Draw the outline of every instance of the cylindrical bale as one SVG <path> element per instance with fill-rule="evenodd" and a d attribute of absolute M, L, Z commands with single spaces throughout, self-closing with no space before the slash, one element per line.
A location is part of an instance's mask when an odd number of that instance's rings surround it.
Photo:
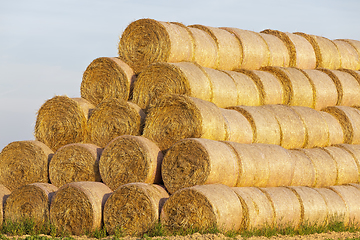
<path fill-rule="evenodd" d="M 134 103 L 130 102 L 120 99 L 116 99 L 106 99 L 101 102 L 92 112 L 87 124 L 87 135 L 86 142 L 94 144 L 103 148 L 112 140 L 117 137 L 123 135 L 141 135 L 145 119 L 145 114 L 143 110 L 138 106 Z"/>
<path fill-rule="evenodd" d="M 118 230 L 122 230 L 122 233 L 128 235 L 141 235 L 153 228 L 159 222 L 161 209 L 166 201 L 169 197 L 169 195 L 164 188 L 159 185 L 143 183 L 128 183 L 117 188 L 106 201 L 103 212 L 104 224 L 108 234 L 113 235 Z"/>
<path fill-rule="evenodd" d="M 299 115 L 293 110 L 292 110 L 290 106 L 284 105 L 266 105 L 259 107 L 261 108 L 268 109 L 273 112 L 278 122 L 280 127 L 281 137 L 280 145 L 286 149 L 297 148 L 302 148 L 305 144 L 305 127 Z"/>
<path fill-rule="evenodd" d="M 341 68 L 349 69 L 354 70 L 358 70 L 360 67 L 360 58 L 359 54 L 357 50 L 353 45 L 346 41 L 338 40 L 333 40 L 337 47 L 339 52 L 341 63 Z"/>
<path fill-rule="evenodd" d="M 134 182 L 155 183 L 159 183 L 162 181 L 160 172 L 161 168 L 161 163 L 163 159 L 163 154 L 155 143 L 141 136 L 136 136 L 124 135 L 116 138 L 109 143 L 105 148 L 101 156 L 99 164 L 99 169 L 101 177 L 104 183 L 113 190 L 117 189 L 121 185 Z"/>
<path fill-rule="evenodd" d="M 208 228 L 216 228 L 222 231 L 239 230 L 241 226 L 243 217 L 242 206 L 240 201 L 236 193 L 230 187 L 219 184 L 212 184 L 210 185 L 200 185 L 179 190 L 171 196 L 165 203 L 161 212 L 160 219 L 163 226 L 170 229 L 186 229 L 191 228 L 205 230 Z"/>
<path fill-rule="evenodd" d="M 33 183 L 21 187 L 13 191 L 7 199 L 4 210 L 4 219 L 13 222 L 20 223 L 25 220 L 31 220 L 37 225 L 41 225 L 49 223 L 49 217 L 50 205 L 53 197 L 58 188 L 52 184 L 46 183 Z"/>
<path fill-rule="evenodd" d="M 289 67 L 290 58 L 288 50 L 286 46 L 282 40 L 277 37 L 273 35 L 263 33 L 259 33 L 260 35 L 265 41 L 269 49 L 269 52 L 270 56 L 268 66 L 270 66 Z"/>
<path fill-rule="evenodd" d="M 241 113 L 247 118 L 251 125 L 253 132 L 253 143 L 263 143 L 280 145 L 280 127 L 278 122 L 275 117 L 274 113 L 268 109 L 254 106 L 237 106 L 229 108 L 235 110 Z"/>
<path fill-rule="evenodd" d="M 241 230 L 248 230 L 250 231 L 268 227 L 273 226 L 274 214 L 273 208 L 270 201 L 264 193 L 259 189 L 255 187 L 233 187 L 232 189 L 238 196 L 242 205 L 243 211 L 243 218 L 242 223 Z"/>
<path fill-rule="evenodd" d="M 352 183 L 359 182 L 360 184 L 360 145 L 356 144 L 339 144 L 335 146 L 341 148 L 345 150 L 349 153 L 350 153 L 353 158 L 355 161 L 357 167 L 356 169 L 358 170 L 357 175 L 358 175 L 358 179 Z"/>
<path fill-rule="evenodd" d="M 89 182 L 75 182 L 69 183 L 59 188 L 52 200 L 50 207 L 50 220 L 53 226 L 60 231 L 65 231 L 73 235 L 82 235 L 86 233 L 95 231 L 97 229 L 101 229 L 103 222 L 102 218 L 103 214 L 103 208 L 106 201 L 111 194 L 111 189 L 101 182 Z"/>
<path fill-rule="evenodd" d="M 336 69 L 340 68 L 341 64 L 339 52 L 335 43 L 332 41 L 324 37 L 313 35 L 308 34 L 300 32 L 293 33 L 301 36 L 308 40 L 309 42 L 312 46 L 315 52 L 316 58 L 316 67 L 319 68 Z"/>
<path fill-rule="evenodd" d="M 181 25 L 167 22 L 158 21 L 151 19 L 139 19 L 129 24 L 122 34 L 118 47 L 118 51 L 120 58 L 124 60 L 134 71 L 137 75 L 143 68 L 152 63 L 157 62 L 172 62 L 191 61 L 193 54 L 193 45 L 192 38 L 186 27 Z"/>
<path fill-rule="evenodd" d="M 324 147 L 329 145 L 329 129 L 327 124 L 320 112 L 313 109 L 309 107 L 294 106 L 290 107 L 299 115 L 302 120 L 305 127 L 305 131 L 306 135 L 304 148 L 308 148 L 319 147 Z"/>
<path fill-rule="evenodd" d="M 315 171 L 314 166 L 310 158 L 302 151 L 300 151 L 295 149 L 293 150 L 288 150 L 288 151 L 294 162 L 294 169 L 292 181 L 291 180 L 290 186 L 308 186 L 310 187 L 315 185 L 315 179 L 316 175 Z"/>
<path fill-rule="evenodd" d="M 336 39 L 339 41 L 344 41 L 351 45 L 357 52 L 360 59 L 360 42 L 359 40 L 349 39 Z M 360 70 L 360 64 L 359 65 L 357 69 L 355 70 Z M 359 62 L 360 63 L 360 60 Z"/>
<path fill-rule="evenodd" d="M 98 105 L 103 99 L 108 98 L 119 98 L 124 100 L 128 100 L 133 86 L 133 84 L 136 78 L 132 69 L 124 62 L 118 58 L 114 57 L 101 57 L 97 58 L 90 63 L 86 69 L 83 74 L 80 90 L 81 94 L 81 97 L 85 99 L 94 105 Z"/>
<path fill-rule="evenodd" d="M 180 189 L 197 185 L 212 184 L 223 184 L 231 187 L 235 187 L 239 180 L 240 168 L 240 163 L 236 154 L 230 146 L 222 142 L 207 139 L 195 138 L 188 138 L 177 142 L 168 150 L 164 157 L 161 168 L 162 179 L 167 190 L 172 194 Z"/>
<path fill-rule="evenodd" d="M 320 111 L 320 113 L 327 124 L 327 126 L 329 130 L 329 146 L 331 145 L 344 143 L 344 133 L 342 129 L 342 127 L 340 123 L 337 119 L 337 118 L 330 114 L 326 112 L 322 111 Z"/>
<path fill-rule="evenodd" d="M 253 133 L 251 125 L 247 118 L 243 115 L 237 111 L 229 109 L 220 109 L 226 121 L 227 130 L 227 141 L 230 141 L 240 143 L 252 143 L 253 141 Z"/>
<path fill-rule="evenodd" d="M 28 141 L 17 141 L 9 143 L 8 145 L 4 147 L 0 154 L 0 184 L 2 184 L 11 191 L 27 184 L 38 182 L 42 182 L 46 183 L 49 182 L 48 169 L 49 161 L 53 155 L 53 151 L 43 143 L 33 140 Z"/>
<path fill-rule="evenodd" d="M 219 108 L 213 103 L 196 98 L 180 95 L 170 94 L 160 97 L 149 110 L 145 122 L 143 136 L 155 142 L 161 150 L 165 150 L 179 140 L 187 138 L 204 138 L 216 140 L 227 140 L 226 121 Z"/>
<path fill-rule="evenodd" d="M 321 71 L 314 69 L 300 69 L 309 80 L 313 88 L 313 103 L 311 107 L 316 110 L 320 110 L 326 107 L 331 106 L 335 106 L 338 101 L 338 93 L 337 88 L 334 82 L 329 75 Z"/>
<path fill-rule="evenodd" d="M 267 71 L 275 75 L 279 79 L 283 86 L 284 90 L 284 104 L 295 106 L 299 106 L 312 107 L 313 103 L 313 89 L 311 84 L 309 80 L 299 69 L 293 68 L 270 67 L 266 67 L 261 70 Z"/>
<path fill-rule="evenodd" d="M 102 152 L 102 148 L 93 144 L 89 144 L 75 143 L 66 145 L 57 150 L 54 155 L 51 159 L 49 165 L 49 178 L 51 183 L 56 186 L 59 187 L 71 182 L 88 181 L 96 181 L 101 182 L 101 177 L 99 171 L 99 160 Z"/>
<path fill-rule="evenodd" d="M 336 184 L 337 178 L 337 166 L 335 161 L 328 152 L 320 148 L 314 148 L 312 149 L 298 149 L 299 151 L 303 151 L 310 159 L 311 160 L 314 167 L 315 173 L 315 181 L 313 186 L 310 187 L 321 187 L 332 186 Z"/>
<path fill-rule="evenodd" d="M 4 208 L 6 200 L 9 196 L 11 193 L 9 189 L 7 188 L 2 184 L 0 184 L 0 225 L 2 225 L 3 221 L 4 217 L 3 219 Z"/>
<path fill-rule="evenodd" d="M 35 136 L 36 140 L 43 142 L 54 151 L 67 144 L 82 142 L 86 139 L 87 125 L 87 121 L 91 110 L 96 107 L 83 98 L 70 98 L 66 96 L 55 96 L 44 103 L 38 111 L 35 126 Z"/>
<path fill-rule="evenodd" d="M 322 69 L 318 69 L 329 75 L 334 82 L 336 86 L 338 94 L 338 100 L 336 105 L 347 106 L 351 106 L 358 105 L 360 101 L 360 85 L 358 81 L 350 74 L 346 72 L 337 70 Z"/>
<path fill-rule="evenodd" d="M 278 229 L 281 229 L 290 227 L 292 228 L 296 228 L 300 225 L 301 221 L 301 205 L 296 195 L 293 191 L 286 187 L 270 187 L 268 188 L 259 188 L 267 196 L 270 201 L 273 208 L 274 221 L 274 225 L 272 225 Z"/>
<path fill-rule="evenodd" d="M 239 42 L 235 35 L 225 30 L 220 28 L 212 27 L 201 25 L 191 25 L 187 27 L 193 28 L 197 28 L 202 30 L 208 33 L 215 41 L 217 45 L 217 63 L 215 68 L 222 70 L 232 70 L 240 67 L 242 58 L 240 46 Z"/>
<path fill-rule="evenodd" d="M 327 216 L 327 207 L 326 202 L 320 193 L 316 191 L 316 189 L 304 186 L 292 186 L 287 188 L 291 189 L 295 193 L 298 199 L 301 204 L 301 225 L 308 226 L 323 226 L 326 224 Z"/>
<path fill-rule="evenodd" d="M 260 100 L 261 105 L 268 104 L 283 104 L 285 100 L 285 95 L 284 91 L 283 86 L 279 79 L 277 78 L 272 74 L 268 72 L 264 71 L 255 70 L 237 69 L 238 72 L 245 74 L 251 78 L 255 83 L 257 86 L 259 90 L 260 98 L 261 102 Z"/>
<path fill-rule="evenodd" d="M 351 107 L 345 106 L 336 106 L 332 107 L 328 107 L 322 110 L 324 111 L 331 114 L 332 115 L 336 118 L 341 125 L 343 131 L 344 137 L 344 142 L 342 143 L 355 144 L 360 144 L 360 110 Z"/>
<path fill-rule="evenodd" d="M 311 44 L 302 36 L 291 33 L 278 31 L 279 30 L 273 30 L 267 29 L 261 32 L 263 33 L 270 34 L 275 36 L 282 40 L 285 44 L 288 49 L 289 54 L 290 58 L 289 67 L 297 67 L 301 69 L 314 69 L 316 66 L 316 57 L 315 52 Z"/>
<path fill-rule="evenodd" d="M 359 71 L 348 69 L 340 68 L 342 69 L 337 69 L 344 72 L 345 72 L 349 74 L 357 80 L 360 85 L 360 71 Z M 360 105 L 359 103 L 355 105 Z"/>
<path fill-rule="evenodd" d="M 269 49 L 265 41 L 259 33 L 247 30 L 238 29 L 238 28 L 223 27 L 222 29 L 224 29 L 235 35 L 240 43 L 241 54 L 242 58 L 241 64 L 241 68 L 246 69 L 258 69 L 268 65 L 269 61 L 270 54 L 269 53 Z"/>

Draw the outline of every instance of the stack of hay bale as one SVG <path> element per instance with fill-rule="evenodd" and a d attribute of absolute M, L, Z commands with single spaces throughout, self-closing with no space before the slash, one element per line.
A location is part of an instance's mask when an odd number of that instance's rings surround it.
<path fill-rule="evenodd" d="M 128 234 L 142 234 L 159 222 L 169 229 L 218 227 L 223 230 L 240 230 L 267 227 L 298 227 L 302 224 L 329 224 L 334 218 L 347 224 L 360 224 L 360 204 L 356 201 L 360 194 L 360 73 L 360 41 L 347 39 L 330 40 L 323 37 L 301 33 L 290 33 L 267 29 L 259 33 L 235 28 L 222 28 L 155 21 L 151 19 L 141 19 L 130 24 L 123 33 L 119 43 L 119 57 L 100 57 L 91 62 L 84 73 L 81 85 L 81 98 L 56 96 L 46 101 L 38 111 L 35 129 L 35 140 L 14 142 L 5 147 L 0 154 L 0 194 L 3 198 L 5 219 L 17 221 L 24 217 L 32 217 L 40 224 L 48 221 L 72 234 L 82 234 L 86 231 L 93 231 L 105 225 L 107 232 L 113 235 L 118 229 Z M 34 208 L 29 203 L 30 199 L 37 199 Z"/>

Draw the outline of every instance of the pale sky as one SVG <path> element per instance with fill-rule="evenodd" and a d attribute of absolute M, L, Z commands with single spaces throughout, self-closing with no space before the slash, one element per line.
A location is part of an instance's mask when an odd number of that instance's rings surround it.
<path fill-rule="evenodd" d="M 302 32 L 326 37 L 330 39 L 346 38 L 360 40 L 360 0 L 354 0 L 251 0 L 223 0 L 219 1 L 207 0 L 150 0 L 7 0 L 0 0 L 0 151 L 12 141 L 32 140 L 37 111 L 45 101 L 57 95 L 66 95 L 70 97 L 80 97 L 80 86 L 83 72 L 91 61 L 99 57 L 110 57 L 117 56 L 117 44 L 124 29 L 133 21 L 143 18 L 150 18 L 161 21 L 177 21 L 186 25 L 197 24 L 216 27 L 232 27 L 259 32 L 267 28 L 288 32 Z"/>

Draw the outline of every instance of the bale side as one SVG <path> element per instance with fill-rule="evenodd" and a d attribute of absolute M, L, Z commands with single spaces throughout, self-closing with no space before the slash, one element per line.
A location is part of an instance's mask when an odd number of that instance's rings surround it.
<path fill-rule="evenodd" d="M 360 145 L 356 144 L 339 144 L 335 146 L 341 148 L 345 150 L 349 153 L 350 153 L 353 158 L 355 161 L 357 167 L 355 168 L 359 171 L 357 172 L 358 178 L 354 183 L 358 182 L 359 184 L 360 180 Z"/>
<path fill-rule="evenodd" d="M 339 144 L 344 143 L 344 133 L 341 126 L 340 122 L 337 119 L 337 118 L 330 114 L 326 112 L 322 111 L 318 112 L 320 113 L 327 124 L 329 131 L 329 145 Z"/>
<path fill-rule="evenodd" d="M 319 192 L 324 199 L 326 203 L 327 209 L 327 215 L 326 224 L 331 224 L 337 222 L 342 222 L 346 224 L 349 224 L 345 221 L 348 220 L 348 215 L 345 203 L 341 197 L 334 191 L 330 189 L 326 188 L 313 188 L 318 192 Z"/>
<path fill-rule="evenodd" d="M 310 158 L 302 151 L 300 151 L 295 149 L 293 150 L 288 150 L 288 151 L 294 162 L 294 169 L 292 181 L 291 180 L 290 186 L 306 186 L 310 187 L 315 185 L 316 172 L 315 171 L 314 166 Z"/>
<path fill-rule="evenodd" d="M 227 128 L 226 133 L 227 131 L 227 136 L 226 140 L 229 141 L 240 143 L 244 143 L 248 144 L 253 142 L 253 133 L 251 125 L 247 118 L 243 115 L 237 111 L 229 109 L 220 109 L 223 116 L 224 116 Z"/>
<path fill-rule="evenodd" d="M 269 49 L 269 56 L 270 54 L 268 66 L 270 66 L 289 67 L 289 65 L 290 59 L 288 50 L 286 46 L 282 40 L 273 35 L 263 33 L 259 33 L 266 43 Z"/>
<path fill-rule="evenodd" d="M 360 42 L 359 40 L 349 39 L 336 39 L 339 40 L 344 41 L 351 45 L 353 47 L 354 47 L 357 52 L 359 57 L 360 57 Z M 357 66 L 359 67 L 355 70 L 360 70 L 360 65 Z"/>
<path fill-rule="evenodd" d="M 4 218 L 3 219 L 4 208 L 6 200 L 9 196 L 11 193 L 9 189 L 7 188 L 2 184 L 0 184 L 0 202 L 1 200 L 0 205 L 0 224 L 2 225 Z"/>
<path fill-rule="evenodd" d="M 349 69 L 354 70 L 358 70 L 360 67 L 360 57 L 358 51 L 348 42 L 340 40 L 333 40 L 339 52 L 341 63 L 341 68 Z"/>

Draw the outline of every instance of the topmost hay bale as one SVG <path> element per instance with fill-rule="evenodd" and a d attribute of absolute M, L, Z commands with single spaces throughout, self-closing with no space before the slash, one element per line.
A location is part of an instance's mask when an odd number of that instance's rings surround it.
<path fill-rule="evenodd" d="M 268 47 L 270 56 L 268 66 L 270 66 L 289 67 L 290 59 L 289 53 L 287 48 L 285 44 L 282 40 L 277 37 L 273 35 L 263 33 L 259 33 L 266 43 Z"/>
<path fill-rule="evenodd" d="M 262 31 L 262 33 L 271 34 L 276 36 L 284 42 L 288 49 L 290 57 L 290 61 L 289 66 L 292 67 L 297 67 L 301 69 L 314 69 L 316 66 L 316 58 L 314 50 L 312 46 L 306 39 L 299 35 L 294 34 L 275 30 L 266 29 Z"/>
<path fill-rule="evenodd" d="M 0 184 L 0 225 L 2 225 L 3 221 L 3 211 L 6 200 L 9 196 L 11 192 L 9 192 L 11 191 L 2 184 Z"/>
<path fill-rule="evenodd" d="M 44 143 L 54 151 L 67 144 L 81 142 L 85 141 L 87 128 L 87 122 L 91 109 L 96 108 L 86 100 L 81 98 L 70 98 L 66 96 L 55 96 L 44 103 L 38 111 L 35 127 L 35 138 Z"/>
<path fill-rule="evenodd" d="M 118 58 L 114 57 L 111 58 L 107 57 L 101 57 L 92 61 L 88 66 L 83 74 L 83 76 L 80 89 L 81 93 L 81 97 L 87 100 L 94 105 L 98 105 L 103 99 L 108 98 L 119 98 L 124 100 L 128 100 L 130 95 L 131 90 L 136 77 L 135 76 L 133 70 L 124 62 Z"/>
<path fill-rule="evenodd" d="M 357 50 L 353 45 L 346 41 L 338 40 L 333 40 L 337 47 L 340 55 L 341 63 L 341 68 L 356 70 L 360 69 L 360 56 Z"/>
<path fill-rule="evenodd" d="M 151 19 L 141 19 L 135 21 L 128 25 L 121 36 L 118 48 L 119 56 L 134 70 L 135 74 L 141 72 L 143 68 L 152 63 L 157 62 L 170 62 L 191 61 L 193 56 L 193 47 L 192 38 L 186 28 L 180 25 L 167 22 L 158 21 Z"/>
<path fill-rule="evenodd" d="M 339 41 L 344 41 L 348 43 L 353 47 L 354 47 L 358 54 L 359 58 L 360 58 L 360 42 L 359 40 L 347 39 L 336 39 Z M 360 70 L 360 64 L 357 69 L 354 70 Z"/>

